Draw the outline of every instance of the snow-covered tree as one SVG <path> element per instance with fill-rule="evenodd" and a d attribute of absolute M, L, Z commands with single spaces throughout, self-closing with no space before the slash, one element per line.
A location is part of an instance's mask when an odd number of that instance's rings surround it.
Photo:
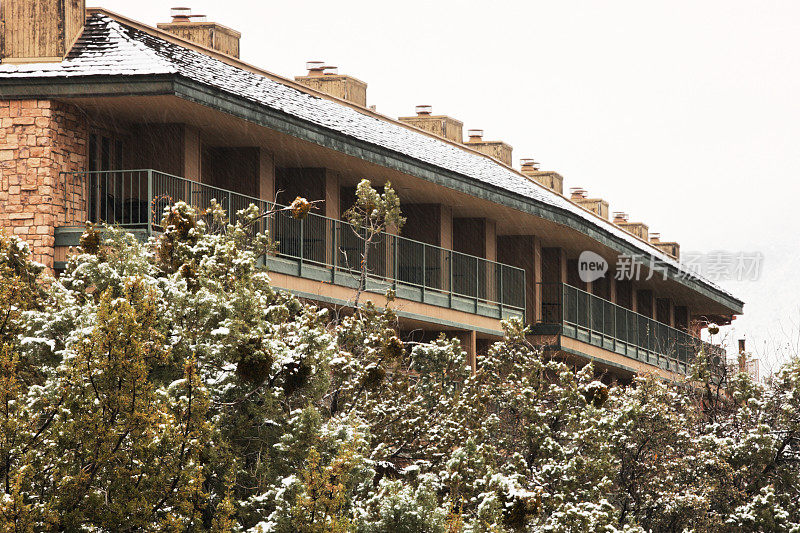
<path fill-rule="evenodd" d="M 329 312 L 272 287 L 261 257 L 275 251 L 270 236 L 253 231 L 265 215 L 252 206 L 230 221 L 217 203 L 202 211 L 180 202 L 165 209 L 160 233 L 143 243 L 124 231 L 89 226 L 59 279 L 45 279 L 23 241 L 0 235 L 0 532 L 165 530 L 170 531 L 380 532 L 663 531 L 800 531 L 800 361 L 791 362 L 768 383 L 753 383 L 745 373 L 719 379 L 701 352 L 686 382 L 672 384 L 644 374 L 627 387 L 605 382 L 590 364 L 578 369 L 533 348 L 520 321 L 505 322 L 506 338 L 490 347 L 473 374 L 459 341 L 442 336 L 431 343 L 412 343 L 399 333 L 391 293 L 387 309 L 359 303 L 357 313 Z M 380 196 L 366 182 L 359 187 L 365 201 L 383 202 L 398 222 L 397 201 L 387 190 Z M 305 216 L 309 202 L 297 201 L 291 216 Z"/>

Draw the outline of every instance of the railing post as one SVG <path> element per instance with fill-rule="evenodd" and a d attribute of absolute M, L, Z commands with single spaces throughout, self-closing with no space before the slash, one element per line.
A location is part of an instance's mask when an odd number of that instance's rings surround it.
<path fill-rule="evenodd" d="M 332 230 L 332 274 L 331 279 L 332 283 L 335 282 L 335 277 L 337 268 L 338 256 L 337 239 L 338 227 L 338 221 L 334 220 L 331 220 Z"/>
<path fill-rule="evenodd" d="M 479 293 L 480 267 L 479 259 L 476 256 L 475 260 L 476 264 L 476 269 L 475 273 L 476 273 L 475 281 L 476 285 L 475 290 L 476 288 L 475 295 L 475 314 L 479 314 L 478 313 L 479 304 L 478 306 Z"/>
<path fill-rule="evenodd" d="M 422 293 L 422 300 L 424 304 L 425 298 L 425 291 L 427 283 L 426 262 L 426 246 L 424 243 L 422 246 L 422 285 L 421 289 Z"/>
<path fill-rule="evenodd" d="M 618 336 L 618 324 L 617 320 L 618 314 L 616 304 L 612 307 L 612 329 L 613 333 L 612 346 L 614 351 L 616 351 Z"/>
<path fill-rule="evenodd" d="M 152 169 L 147 169 L 147 206 L 148 204 L 147 213 L 147 232 L 148 236 L 152 234 L 152 219 L 154 215 L 153 210 L 156 208 L 153 204 L 153 173 Z"/>
<path fill-rule="evenodd" d="M 503 302 L 504 298 L 503 285 L 503 268 L 499 265 L 495 265 L 499 272 L 499 282 L 498 280 L 499 288 L 499 294 L 497 299 L 499 304 L 500 318 L 502 321 L 503 317 Z"/>
<path fill-rule="evenodd" d="M 449 279 L 448 287 L 449 299 L 449 307 L 452 308 L 453 302 L 453 254 L 452 250 L 446 250 L 449 257 L 448 263 Z"/>
<path fill-rule="evenodd" d="M 301 218 L 300 221 L 299 255 L 299 266 L 298 264 L 299 271 L 299 275 L 302 276 L 302 268 L 304 257 L 304 226 L 305 218 Z"/>
<path fill-rule="evenodd" d="M 586 298 L 587 303 L 586 310 L 586 322 L 589 335 L 589 341 L 591 344 L 592 330 L 592 307 L 591 296 L 584 292 L 587 297 Z M 581 294 L 580 290 L 577 290 L 578 294 Z"/>
<path fill-rule="evenodd" d="M 398 287 L 399 269 L 399 236 L 393 236 L 393 286 L 396 293 Z"/>

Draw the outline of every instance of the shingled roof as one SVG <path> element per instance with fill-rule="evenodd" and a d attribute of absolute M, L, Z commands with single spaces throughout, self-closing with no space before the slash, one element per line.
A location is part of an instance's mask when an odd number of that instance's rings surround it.
<path fill-rule="evenodd" d="M 283 83 L 271 77 L 243 68 L 158 36 L 156 29 L 151 33 L 134 27 L 103 13 L 94 12 L 87 20 L 84 31 L 65 60 L 58 63 L 0 64 L 0 78 L 17 78 L 118 76 L 170 74 L 187 78 L 193 81 L 290 115 L 302 120 L 334 131 L 523 197 L 530 201 L 550 206 L 577 216 L 598 229 L 631 245 L 641 253 L 673 267 L 680 273 L 741 304 L 735 297 L 711 281 L 687 269 L 680 263 L 613 224 L 579 207 L 560 195 L 530 180 L 521 174 L 491 158 L 396 122 L 350 106 L 338 101 L 313 94 L 288 81 Z"/>

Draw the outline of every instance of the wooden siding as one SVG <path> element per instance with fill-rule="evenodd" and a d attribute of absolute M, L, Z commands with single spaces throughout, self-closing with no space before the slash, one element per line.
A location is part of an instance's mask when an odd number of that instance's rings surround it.
<path fill-rule="evenodd" d="M 0 54 L 3 60 L 61 60 L 69 50 L 83 28 L 85 16 L 85 0 L 14 0 L 0 2 L 0 19 L 3 28 L 0 34 Z"/>
<path fill-rule="evenodd" d="M 409 117 L 399 117 L 399 121 L 413 126 L 436 135 L 458 143 L 463 143 L 463 123 L 451 117 L 443 115 L 420 115 Z"/>
<path fill-rule="evenodd" d="M 641 239 L 648 241 L 649 239 L 649 229 L 647 225 L 643 223 L 634 222 L 617 223 L 615 222 L 616 225 Z"/>
<path fill-rule="evenodd" d="M 556 192 L 559 194 L 563 194 L 563 177 L 558 173 L 550 171 L 536 171 L 526 170 L 523 166 L 522 174 L 534 181 L 535 181 Z"/>
<path fill-rule="evenodd" d="M 509 145 L 501 141 L 468 141 L 465 145 L 477 151 L 490 156 L 508 166 L 512 166 L 512 147 Z"/>
<path fill-rule="evenodd" d="M 609 219 L 609 204 L 607 201 L 600 199 L 594 199 L 585 198 L 581 199 L 573 199 L 572 201 L 583 208 L 593 212 L 598 215 L 607 220 Z"/>
<path fill-rule="evenodd" d="M 367 83 L 350 76 L 340 75 L 325 75 L 321 76 L 301 76 L 295 77 L 295 81 L 310 88 L 364 107 L 366 107 L 366 95 Z"/>
<path fill-rule="evenodd" d="M 238 58 L 240 51 L 240 40 L 241 34 L 234 30 L 213 22 L 198 22 L 196 23 L 174 23 L 158 24 L 157 27 L 181 38 L 202 46 L 208 48 L 212 49 L 233 57 Z"/>

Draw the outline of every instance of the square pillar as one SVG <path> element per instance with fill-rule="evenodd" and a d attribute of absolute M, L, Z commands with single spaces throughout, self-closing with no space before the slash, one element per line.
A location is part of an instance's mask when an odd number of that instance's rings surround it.
<path fill-rule="evenodd" d="M 259 148 L 259 172 L 258 197 L 263 200 L 274 202 L 275 198 L 275 170 L 273 154 L 263 148 Z"/>
<path fill-rule="evenodd" d="M 542 280 L 542 255 L 541 240 L 533 235 L 503 235 L 497 237 L 497 261 L 523 269 L 525 273 L 526 301 L 526 320 L 529 324 L 541 322 Z"/>
<path fill-rule="evenodd" d="M 337 173 L 327 170 L 325 173 L 325 202 L 324 216 L 334 219 L 338 219 L 340 211 L 340 195 L 339 176 Z"/>
<path fill-rule="evenodd" d="M 402 237 L 447 250 L 452 250 L 452 210 L 447 206 L 439 204 L 403 204 L 401 209 L 407 221 L 401 232 Z M 425 280 L 428 286 L 445 291 L 449 290 L 450 274 L 449 270 L 450 264 L 448 252 L 440 252 L 435 248 L 428 248 L 424 258 L 425 262 Z M 404 242 L 399 251 L 398 264 L 400 271 L 404 273 L 405 280 L 417 283 L 422 280 L 422 265 L 414 264 L 413 257 L 418 257 L 418 253 L 414 251 L 417 245 L 411 245 L 411 250 L 404 248 L 408 245 Z"/>
<path fill-rule="evenodd" d="M 655 317 L 657 321 L 672 326 L 673 324 L 673 318 L 672 303 L 669 298 L 656 298 L 656 310 Z"/>
<path fill-rule="evenodd" d="M 484 237 L 485 241 L 485 259 L 492 261 L 497 261 L 497 244 L 496 223 L 492 220 L 486 219 L 484 225 L 485 233 Z"/>
<path fill-rule="evenodd" d="M 201 182 L 202 171 L 201 164 L 201 148 L 199 130 L 191 126 L 184 125 L 182 129 L 182 143 L 183 169 L 180 176 L 193 181 Z"/>
<path fill-rule="evenodd" d="M 66 180 L 60 173 L 87 170 L 89 126 L 83 113 L 70 105 L 49 100 L 28 99 L 24 100 L 0 100 L 0 117 L 2 124 L 0 131 L 0 228 L 8 234 L 18 236 L 30 245 L 34 260 L 43 264 L 52 272 L 55 259 L 55 246 L 54 229 L 62 220 L 78 221 L 85 220 L 85 184 L 77 177 Z"/>
<path fill-rule="evenodd" d="M 461 343 L 464 350 L 467 354 L 467 359 L 473 374 L 477 371 L 477 332 L 470 330 L 468 331 L 460 332 L 455 335 Z"/>
<path fill-rule="evenodd" d="M 651 319 L 655 317 L 656 305 L 654 294 L 652 290 L 646 289 L 640 289 L 636 291 L 636 297 L 634 300 L 636 303 L 637 312 Z"/>
<path fill-rule="evenodd" d="M 450 206 L 442 205 L 440 207 L 440 233 L 441 237 L 439 246 L 447 250 L 453 250 L 453 220 L 452 209 Z"/>

